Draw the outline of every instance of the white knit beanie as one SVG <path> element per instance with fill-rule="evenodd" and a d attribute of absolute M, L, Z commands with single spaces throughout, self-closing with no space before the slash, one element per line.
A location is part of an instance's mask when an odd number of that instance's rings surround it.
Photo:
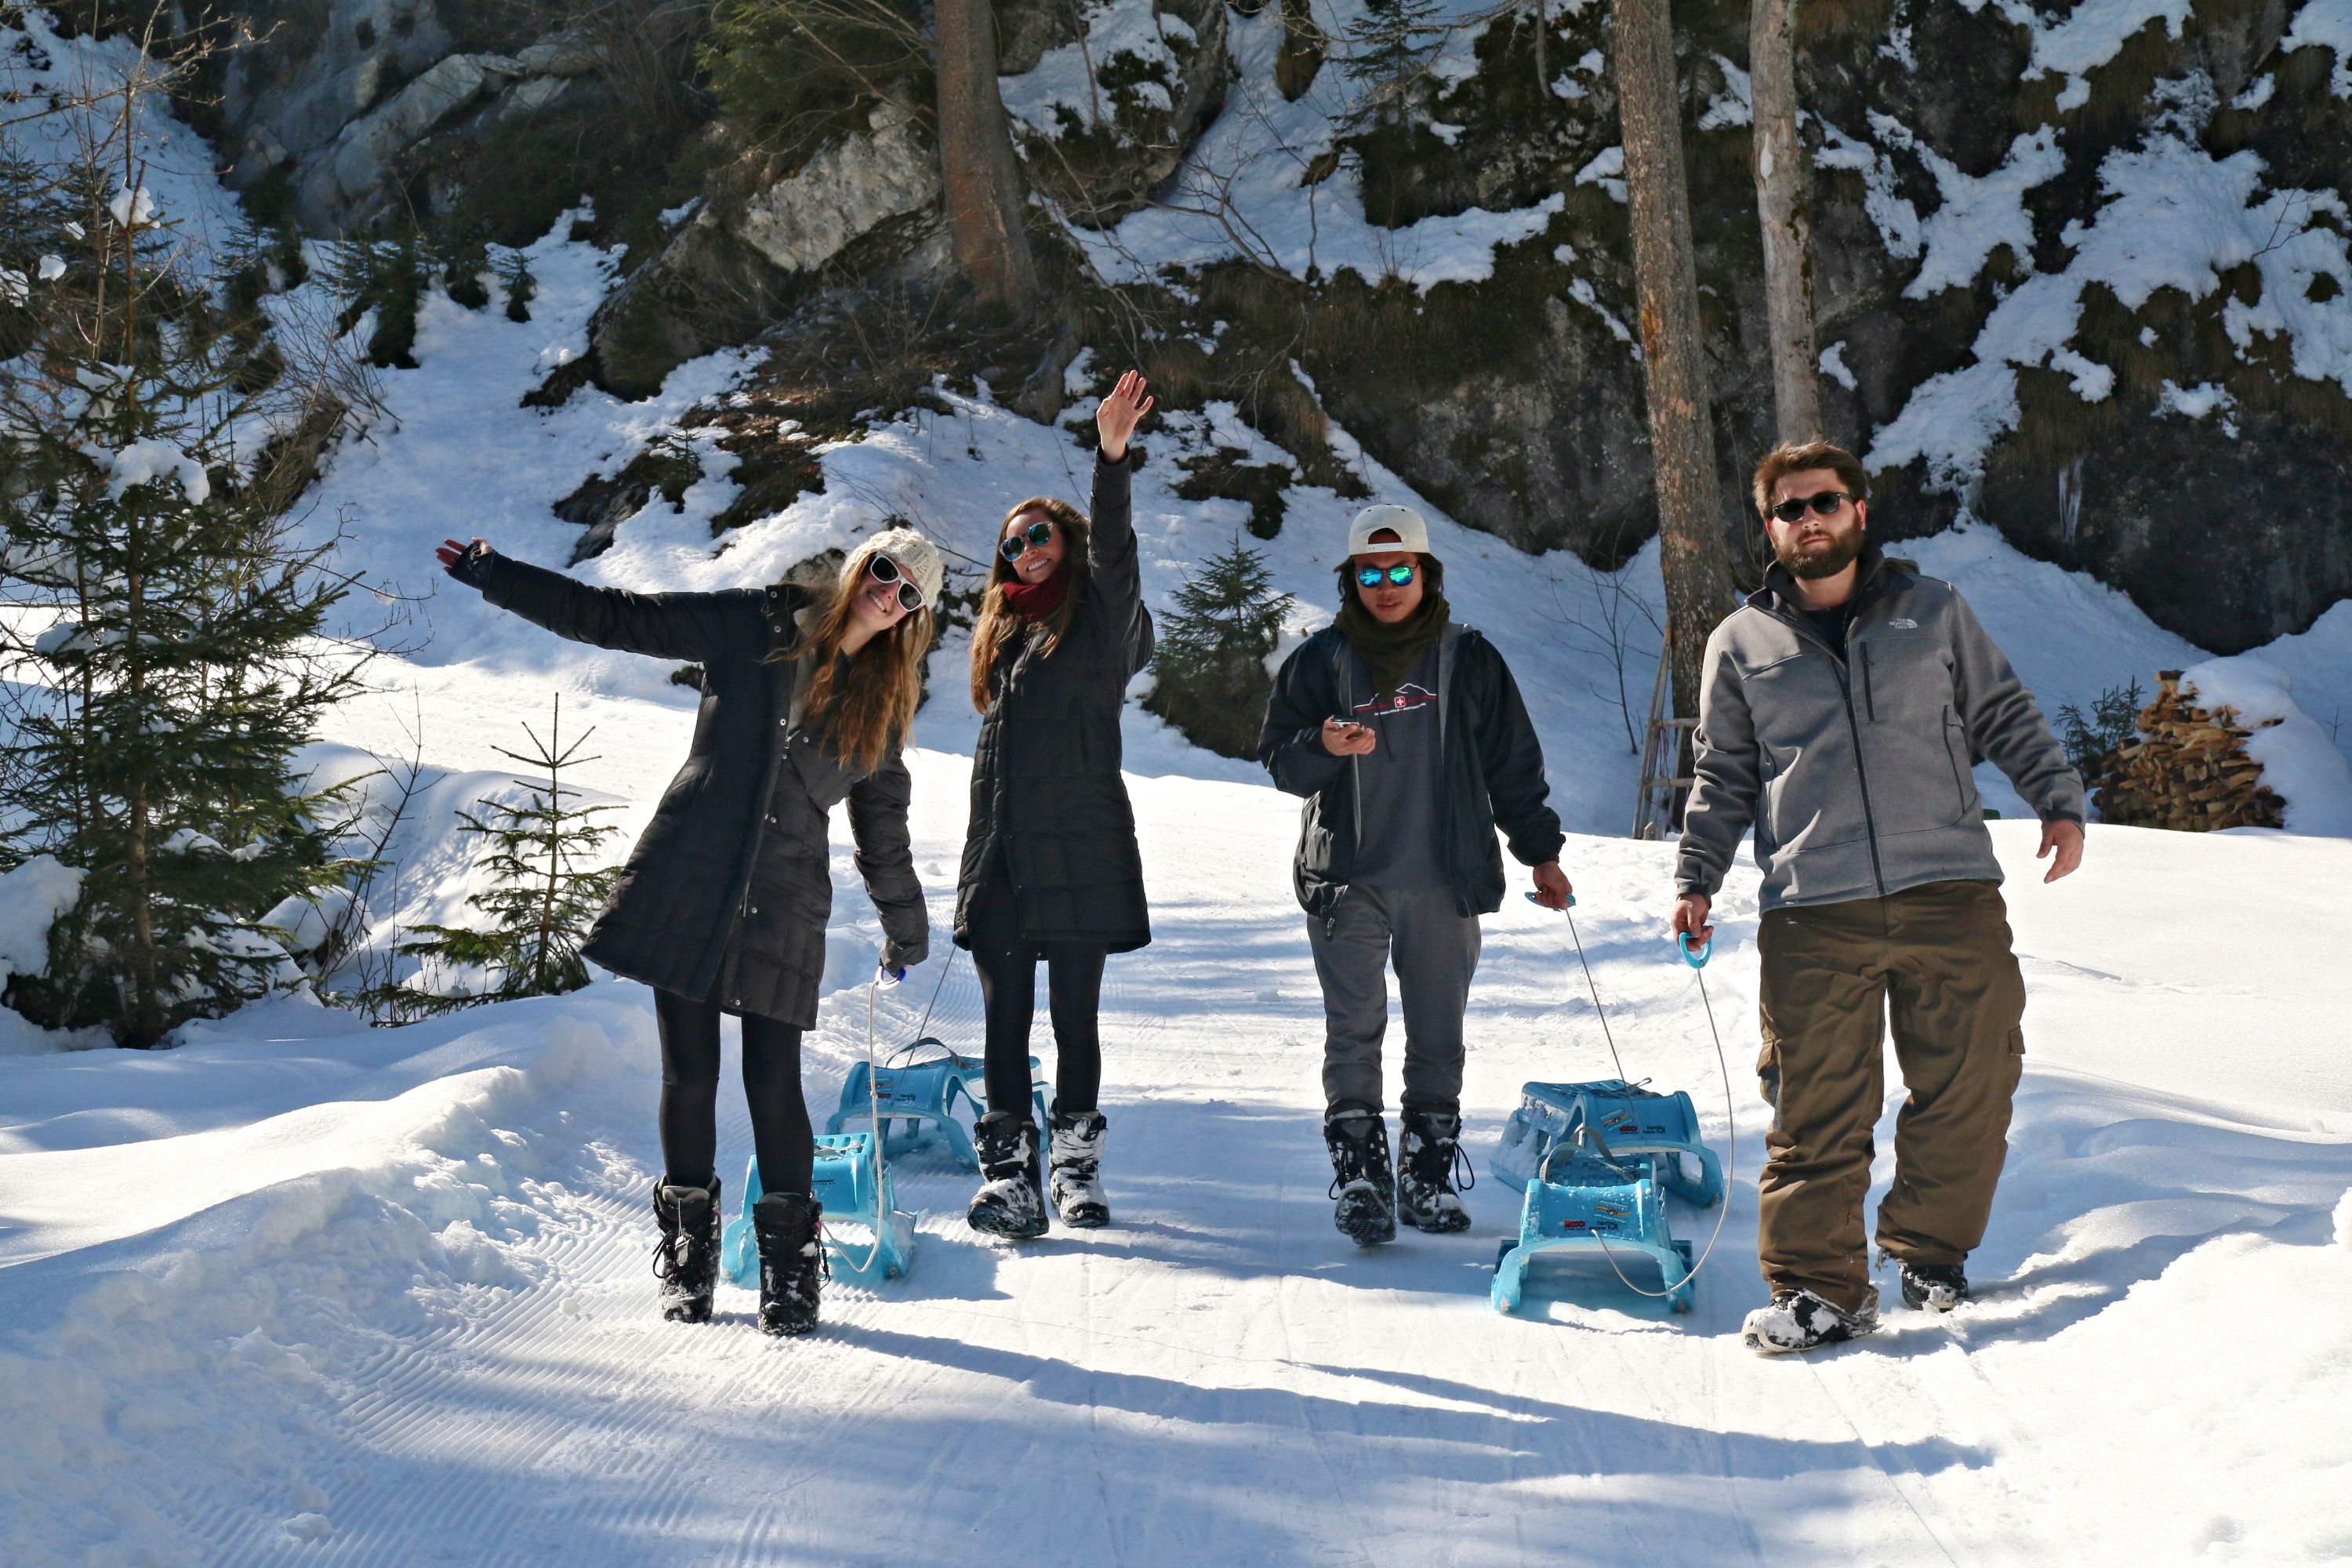
<path fill-rule="evenodd" d="M 853 589 L 856 576 L 865 570 L 866 559 L 877 553 L 888 556 L 916 586 L 927 609 L 936 609 L 944 578 L 943 563 L 935 546 L 918 531 L 907 527 L 895 527 L 877 535 L 861 544 L 844 563 L 842 584 L 845 592 Z"/>

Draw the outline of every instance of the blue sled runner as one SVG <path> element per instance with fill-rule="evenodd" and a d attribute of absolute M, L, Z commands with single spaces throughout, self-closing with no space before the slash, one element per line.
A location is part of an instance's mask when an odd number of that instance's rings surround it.
<path fill-rule="evenodd" d="M 1693 1309 L 1691 1247 L 1670 1233 L 1664 1200 L 1667 1191 L 1701 1208 L 1722 1201 L 1724 1186 L 1719 1160 L 1699 1139 L 1695 1107 L 1686 1092 L 1660 1094 L 1618 1079 L 1586 1083 L 1527 1083 L 1491 1167 L 1497 1176 L 1525 1190 L 1519 1236 L 1501 1247 L 1490 1300 L 1498 1311 L 1512 1312 L 1520 1305 L 1528 1268 L 1541 1254 L 1562 1249 L 1600 1250 L 1620 1268 L 1637 1255 L 1657 1263 L 1664 1297 L 1677 1312 Z"/>

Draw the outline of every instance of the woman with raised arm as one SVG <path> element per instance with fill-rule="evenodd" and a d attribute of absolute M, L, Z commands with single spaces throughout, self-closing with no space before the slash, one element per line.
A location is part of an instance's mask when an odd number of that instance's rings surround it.
<path fill-rule="evenodd" d="M 1061 499 L 1034 498 L 1013 506 L 1001 529 L 997 558 L 973 634 L 971 699 L 983 718 L 974 758 L 971 817 L 960 875 L 955 941 L 971 951 L 985 1004 L 987 1111 L 974 1130 L 984 1180 L 967 1214 L 973 1229 L 1020 1240 L 1041 1236 L 1048 1226 L 1028 1060 L 1037 963 L 1047 964 L 1050 1014 L 1057 1048 L 1055 1102 L 1049 1114 L 1052 1205 L 1066 1225 L 1092 1228 L 1109 1221 L 1098 1172 L 1108 1124 L 1097 1108 L 1101 1065 L 1097 1012 L 1105 957 L 1149 943 L 1149 916 L 1130 805 L 1122 782 L 1120 719 L 1128 683 L 1151 658 L 1154 631 L 1141 598 L 1129 497 L 1131 434 L 1152 405 L 1143 376 L 1130 370 L 1097 407 L 1091 521 Z"/>
<path fill-rule="evenodd" d="M 899 527 L 866 541 L 850 552 L 832 592 L 781 582 L 760 590 L 646 595 L 595 587 L 498 554 L 482 540 L 446 542 L 436 553 L 446 572 L 493 604 L 575 642 L 701 665 L 702 699 L 689 756 L 662 798 L 582 952 L 605 968 L 654 987 L 663 1066 L 659 1123 L 666 1172 L 654 1194 L 664 1318 L 691 1323 L 709 1319 L 720 1243 L 720 1183 L 715 1167 L 720 1015 L 741 1019 L 743 1075 L 763 1194 L 752 1210 L 761 1266 L 760 1327 L 770 1335 L 804 1335 L 817 1326 L 821 1259 L 818 1206 L 811 1195 L 814 1131 L 799 1083 L 802 1032 L 814 1025 L 832 893 L 828 847 L 830 810 L 846 798 L 859 868 L 884 927 L 883 967 L 899 971 L 927 957 L 929 921 L 912 863 L 907 818 L 911 783 L 899 755 L 915 710 L 943 571 L 936 549 L 919 533 Z"/>

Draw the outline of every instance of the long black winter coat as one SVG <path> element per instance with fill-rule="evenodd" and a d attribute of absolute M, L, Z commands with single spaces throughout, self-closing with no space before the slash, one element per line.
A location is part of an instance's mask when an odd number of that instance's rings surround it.
<path fill-rule="evenodd" d="M 1007 648 L 992 673 L 990 699 L 975 749 L 970 819 L 960 876 L 955 941 L 970 947 L 972 898 L 985 875 L 1009 875 L 1023 942 L 1084 942 L 1124 952 L 1150 942 L 1149 915 L 1131 806 L 1123 784 L 1120 721 L 1128 682 L 1150 661 L 1153 628 L 1142 600 L 1129 493 L 1129 463 L 1110 464 L 1097 458 L 1088 541 L 1088 581 L 1068 629 L 1052 657 L 1039 657 L 1034 626 Z"/>
<path fill-rule="evenodd" d="M 1469 918 L 1498 910 L 1507 887 L 1495 829 L 1500 824 L 1515 858 L 1532 868 L 1557 859 L 1565 838 L 1550 806 L 1541 750 L 1513 677 L 1498 651 L 1473 628 L 1451 622 L 1439 638 L 1439 704 L 1443 863 L 1460 914 Z M 1307 798 L 1293 876 L 1301 906 L 1314 918 L 1328 919 L 1353 875 L 1357 842 L 1357 760 L 1332 755 L 1320 742 L 1326 718 L 1349 719 L 1352 710 L 1353 662 L 1345 636 L 1335 624 L 1310 637 L 1286 659 L 1276 678 L 1262 731 L 1260 754 L 1280 790 Z"/>
<path fill-rule="evenodd" d="M 887 935 L 885 963 L 913 965 L 928 956 L 929 917 L 912 864 L 907 819 L 911 781 L 896 750 L 869 775 L 846 767 L 818 731 L 792 724 L 794 691 L 807 678 L 806 660 L 770 658 L 800 641 L 799 614 L 812 599 L 794 584 L 715 593 L 646 595 L 594 587 L 494 553 L 467 571 L 488 601 L 572 641 L 702 665 L 704 691 L 690 752 L 638 842 L 582 952 L 613 972 L 693 999 L 715 998 L 727 1011 L 769 1017 L 805 1028 L 814 1026 L 832 893 L 828 849 L 830 808 L 847 798 L 858 866 Z"/>

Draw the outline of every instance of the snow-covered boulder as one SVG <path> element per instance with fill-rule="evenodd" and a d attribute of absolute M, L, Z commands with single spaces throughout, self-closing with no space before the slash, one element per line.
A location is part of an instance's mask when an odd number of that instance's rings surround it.
<path fill-rule="evenodd" d="M 1222 107 L 1233 66 L 1228 55 L 1225 0 L 1113 0 L 1087 9 L 1085 38 L 1045 51 L 1031 71 L 1000 77 L 1000 87 L 1031 182 L 1080 224 L 1105 228 L 1144 205 L 1152 191 L 1168 179 Z"/>
<path fill-rule="evenodd" d="M 2352 766 L 2326 731 L 2294 701 L 2291 679 L 2283 669 L 2254 656 L 2243 655 L 2206 661 L 2183 670 L 2179 687 L 2210 710 L 2226 706 L 2237 710 L 2242 724 L 2253 731 L 2245 743 L 2245 754 L 2263 764 L 2263 784 L 2285 801 L 2285 827 L 2292 833 L 2352 837 Z"/>
<path fill-rule="evenodd" d="M 39 855 L 0 875 L 0 994 L 5 994 L 8 982 L 16 976 L 37 977 L 45 974 L 49 960 L 48 935 L 53 923 L 77 904 L 85 872 L 64 865 L 50 855 Z M 89 1044 L 32 1025 L 10 1008 L 0 1006 L 0 1055 L 17 1054 L 68 1044 Z"/>

